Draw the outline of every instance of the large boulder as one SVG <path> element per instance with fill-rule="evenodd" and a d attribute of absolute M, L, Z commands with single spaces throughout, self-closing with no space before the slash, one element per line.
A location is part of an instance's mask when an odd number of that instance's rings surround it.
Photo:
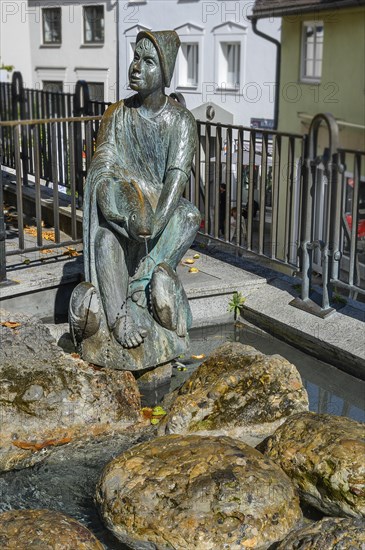
<path fill-rule="evenodd" d="M 23 550 L 27 549 L 48 550 L 103 550 L 103 546 L 88 529 L 77 521 L 61 513 L 48 510 L 12 510 L 0 514 L 0 547 L 5 550 Z"/>
<path fill-rule="evenodd" d="M 279 355 L 267 356 L 252 347 L 238 343 L 225 343 L 216 350 L 195 372 L 178 392 L 168 414 L 159 426 L 159 435 L 177 433 L 175 434 L 226 435 L 240 439 L 253 446 L 257 444 L 270 434 L 292 414 L 308 410 L 308 396 L 296 367 Z"/>
<path fill-rule="evenodd" d="M 226 437 L 211 437 L 170 435 L 137 445 L 120 455 L 107 465 L 97 486 L 96 501 L 106 524 L 116 537 L 133 549 L 144 550 L 164 550 L 173 548 L 203 550 L 255 548 L 265 550 L 274 542 L 282 539 L 302 518 L 296 491 L 285 473 L 256 450 L 242 442 Z"/>
<path fill-rule="evenodd" d="M 44 325 L 25 316 L 16 315 L 16 319 L 2 310 L 0 332 L 1 343 L 0 354 L 0 414 L 1 422 L 0 445 L 0 471 L 29 466 L 43 459 L 52 448 L 81 438 L 92 437 L 114 432 L 122 432 L 132 425 L 141 421 L 139 390 L 132 374 L 128 372 L 97 368 L 84 362 L 77 356 L 66 355 L 57 345 Z"/>
<path fill-rule="evenodd" d="M 308 413 L 293 415 L 266 441 L 258 447 L 283 469 L 296 484 L 304 501 L 329 515 L 361 517 L 365 515 L 365 426 L 351 419 L 324 414 Z"/>
<path fill-rule="evenodd" d="M 303 528 L 294 531 L 287 536 L 275 550 L 352 550 L 365 548 L 365 521 L 358 518 L 325 518 L 320 521 L 311 524 Z"/>

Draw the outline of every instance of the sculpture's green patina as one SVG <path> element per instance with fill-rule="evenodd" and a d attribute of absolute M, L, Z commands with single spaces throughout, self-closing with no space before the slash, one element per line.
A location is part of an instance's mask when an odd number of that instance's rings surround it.
<path fill-rule="evenodd" d="M 185 351 L 187 343 L 187 331 L 191 323 L 190 308 L 184 291 L 175 271 L 178 263 L 193 241 L 199 225 L 200 217 L 198 210 L 182 197 L 190 172 L 196 145 L 196 123 L 190 112 L 171 98 L 165 95 L 164 90 L 170 83 L 180 42 L 175 31 L 140 32 L 137 37 L 135 54 L 129 70 L 130 87 L 137 93 L 127 99 L 111 105 L 103 116 L 98 138 L 97 148 L 89 170 L 85 189 L 84 236 L 85 281 L 74 290 L 70 304 L 70 319 L 71 331 L 84 359 L 96 364 L 131 370 L 138 370 L 165 362 Z"/>

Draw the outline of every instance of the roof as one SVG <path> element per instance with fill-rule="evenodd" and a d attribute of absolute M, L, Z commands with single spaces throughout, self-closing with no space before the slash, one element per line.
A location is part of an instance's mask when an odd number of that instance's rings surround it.
<path fill-rule="evenodd" d="M 252 19 L 270 17 L 279 17 L 292 14 L 300 14 L 310 12 L 315 12 L 348 8 L 365 6 L 365 0 L 256 0 L 251 18 Z"/>

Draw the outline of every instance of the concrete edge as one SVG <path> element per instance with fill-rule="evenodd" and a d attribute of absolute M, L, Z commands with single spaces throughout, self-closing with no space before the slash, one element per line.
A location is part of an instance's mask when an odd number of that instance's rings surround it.
<path fill-rule="evenodd" d="M 269 316 L 250 307 L 244 305 L 242 311 L 242 318 L 253 324 L 268 333 L 293 346 L 298 348 L 323 361 L 332 364 L 340 370 L 360 379 L 365 381 L 365 360 L 333 344 L 317 338 L 307 333 Z"/>

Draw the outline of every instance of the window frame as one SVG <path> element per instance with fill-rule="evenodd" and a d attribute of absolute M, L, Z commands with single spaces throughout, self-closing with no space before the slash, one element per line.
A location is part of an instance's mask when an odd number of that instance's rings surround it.
<path fill-rule="evenodd" d="M 219 25 L 212 30 L 214 35 L 214 57 L 215 61 L 214 68 L 214 78 L 216 85 L 215 93 L 233 95 L 243 95 L 244 86 L 246 78 L 247 35 L 248 30 L 248 26 L 230 21 Z M 236 76 L 238 72 L 238 81 L 234 83 L 228 81 L 228 60 L 224 50 L 226 44 L 234 44 L 239 46 L 239 55 L 236 61 Z"/>
<path fill-rule="evenodd" d="M 105 84 L 104 82 L 92 81 L 88 81 L 89 90 L 90 98 L 91 101 L 100 102 L 102 103 L 105 102 Z M 92 87 L 95 86 L 94 91 L 97 86 L 103 87 L 102 88 L 102 95 L 103 95 L 102 99 L 99 98 L 95 99 L 95 96 Z"/>
<path fill-rule="evenodd" d="M 300 57 L 301 61 L 300 66 L 300 80 L 305 83 L 320 83 L 322 78 L 323 70 L 323 57 L 324 35 L 324 21 L 303 21 L 302 25 L 301 40 L 301 52 Z M 317 33 L 314 33 L 313 52 L 313 57 L 312 61 L 313 65 L 313 75 L 307 74 L 307 70 L 306 65 L 309 58 L 307 56 L 307 27 L 313 27 L 316 29 L 322 26 L 322 41 L 318 42 L 316 37 Z M 315 73 L 316 71 L 316 64 L 320 61 L 321 65 L 320 74 L 318 77 Z M 322 46 L 321 56 L 319 59 L 316 55 L 318 51 L 318 44 Z"/>
<path fill-rule="evenodd" d="M 219 54 L 220 60 L 220 76 L 225 76 L 225 82 L 227 90 L 236 90 L 240 88 L 240 84 L 242 79 L 241 74 L 241 43 L 238 41 L 220 41 L 219 45 L 221 50 Z M 229 49 L 231 46 L 233 49 L 233 56 L 235 81 L 229 79 L 230 59 L 229 60 L 230 54 Z"/>
<path fill-rule="evenodd" d="M 64 89 L 64 82 L 61 80 L 54 80 L 48 79 L 50 80 L 45 79 L 43 80 L 42 81 L 42 91 L 52 93 L 63 93 Z M 59 90 L 50 90 L 45 89 L 45 85 L 60 85 L 61 89 Z"/>
<path fill-rule="evenodd" d="M 60 46 L 62 43 L 62 7 L 42 7 L 42 46 Z M 45 25 L 46 21 L 46 13 L 51 11 L 59 13 L 59 40 L 55 40 L 47 41 L 46 38 L 46 32 L 51 33 L 55 31 L 51 30 L 46 31 Z M 57 21 L 57 16 L 56 18 L 51 22 Z"/>
<path fill-rule="evenodd" d="M 187 22 L 174 29 L 179 35 L 181 46 L 178 53 L 174 78 L 174 84 L 175 90 L 195 94 L 202 94 L 203 70 L 204 57 L 203 53 L 204 29 L 190 22 Z M 194 45 L 196 48 L 195 63 L 195 81 L 189 81 L 188 76 L 188 60 L 184 52 L 189 45 Z"/>
<path fill-rule="evenodd" d="M 105 43 L 105 7 L 101 3 L 97 5 L 89 5 L 83 6 L 82 17 L 83 15 L 83 46 L 103 46 Z M 87 13 L 98 8 L 102 10 L 102 18 L 100 19 L 102 22 L 101 31 L 102 29 L 102 40 L 95 40 L 95 30 L 94 26 L 89 29 L 85 28 L 88 22 L 90 24 L 87 17 Z M 88 40 L 86 39 L 88 30 L 92 33 L 92 39 Z M 92 25 L 94 25 L 97 20 L 95 17 L 95 21 L 92 22 Z"/>
<path fill-rule="evenodd" d="M 187 41 L 181 43 L 181 55 L 179 59 L 178 74 L 178 86 L 181 88 L 191 88 L 196 89 L 199 84 L 199 59 L 200 55 L 199 48 L 199 41 Z M 189 80 L 189 52 L 187 51 L 189 47 L 193 47 L 192 62 L 192 66 L 193 78 Z"/>

